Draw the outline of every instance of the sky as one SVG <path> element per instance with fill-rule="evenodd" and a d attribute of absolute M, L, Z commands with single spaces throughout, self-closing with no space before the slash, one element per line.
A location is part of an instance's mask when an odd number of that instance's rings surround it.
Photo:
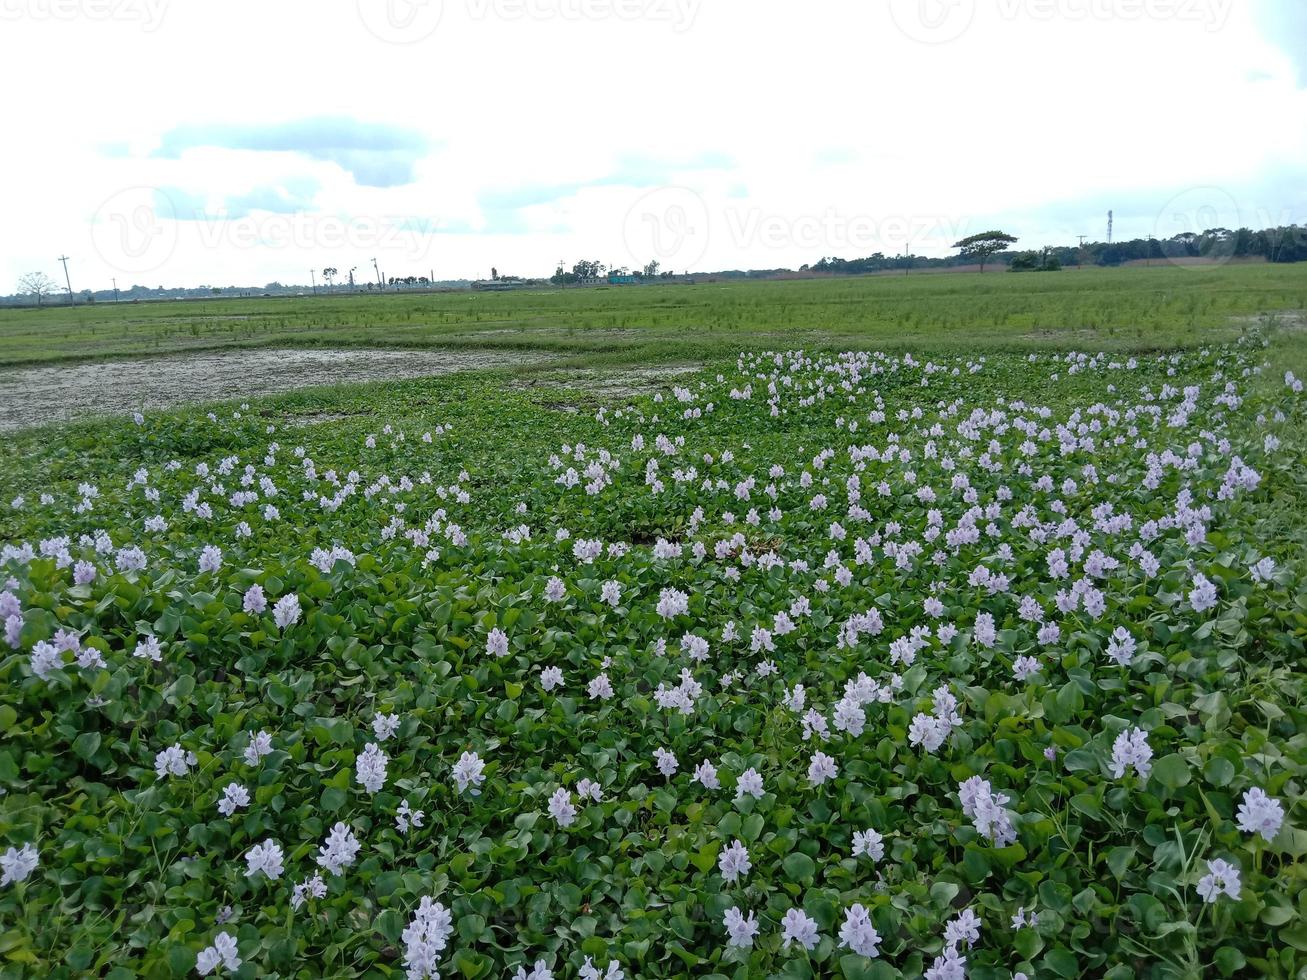
<path fill-rule="evenodd" d="M 1115 210 L 1117 240 L 1220 226 L 1307 224 L 1307 5 L 1298 0 L 491 0 L 0 0 L 0 82 L 8 97 L 0 293 L 14 291 L 21 275 L 40 271 L 63 283 L 64 254 L 74 289 L 310 282 L 330 266 L 359 279 L 423 274 L 443 279 L 547 275 L 582 258 L 635 268 L 657 260 L 664 271 L 797 267 L 825 256 L 944 255 L 965 235 L 1000 227 L 1029 247 L 1105 238 L 1107 210 Z"/>

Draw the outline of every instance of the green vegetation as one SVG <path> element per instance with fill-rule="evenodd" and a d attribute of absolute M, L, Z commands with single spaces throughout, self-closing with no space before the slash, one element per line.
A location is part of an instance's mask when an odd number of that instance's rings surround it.
<path fill-rule="evenodd" d="M 7 313 L 0 336 L 8 363 L 268 344 L 507 346 L 556 350 L 605 372 L 550 368 L 314 389 L 229 404 L 17 432 L 0 457 L 0 977 L 180 978 L 400 977 L 429 953 L 445 977 L 537 977 L 910 980 L 965 955 L 972 980 L 1096 977 L 1124 980 L 1299 976 L 1307 966 L 1307 671 L 1307 441 L 1301 385 L 1283 369 L 1301 350 L 1291 315 L 1265 346 L 1253 325 L 1264 313 L 1306 309 L 1303 284 L 1269 269 L 963 276 L 508 294 L 233 302 Z M 880 356 L 762 356 L 758 348 L 911 348 Z M 424 900 L 449 915 L 410 932 Z M 673 373 L 671 360 L 705 358 L 700 373 Z"/>
<path fill-rule="evenodd" d="M 644 363 L 729 356 L 741 349 L 804 347 L 810 349 L 863 348 L 933 350 L 1061 349 L 1154 350 L 1230 339 L 1263 315 L 1307 310 L 1307 279 L 1292 265 L 1233 265 L 1213 268 L 1088 269 L 1051 276 L 941 273 L 832 279 L 442 294 L 329 295 L 303 298 L 225 299 L 0 311 L 0 364 L 24 364 L 249 346 L 372 346 L 540 349 L 577 355 L 577 363 Z"/>

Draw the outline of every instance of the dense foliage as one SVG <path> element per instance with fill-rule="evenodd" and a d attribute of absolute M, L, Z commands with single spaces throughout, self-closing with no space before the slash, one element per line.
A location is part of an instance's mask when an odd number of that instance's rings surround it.
<path fill-rule="evenodd" d="M 663 390 L 572 415 L 447 381 L 445 403 L 377 395 L 376 414 L 306 427 L 256 410 L 111 423 L 81 445 L 50 437 L 44 463 L 6 464 L 0 660 L 0 976 L 275 976 L 656 977 L 1077 977 L 1292 976 L 1307 967 L 1307 833 L 1299 828 L 1307 752 L 1304 669 L 1302 385 L 1255 345 L 1133 358 L 1049 354 L 968 359 L 877 355 L 751 355 Z"/>

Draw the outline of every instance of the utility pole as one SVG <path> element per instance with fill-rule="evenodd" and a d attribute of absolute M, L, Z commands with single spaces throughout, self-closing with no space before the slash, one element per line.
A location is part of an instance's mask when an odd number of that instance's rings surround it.
<path fill-rule="evenodd" d="M 114 301 L 116 304 L 119 300 L 119 294 L 118 289 L 116 283 L 116 278 L 111 278 L 114 294 Z"/>
<path fill-rule="evenodd" d="M 372 260 L 374 265 L 374 270 L 376 274 L 379 291 L 384 291 L 384 286 L 375 256 Z"/>
<path fill-rule="evenodd" d="M 65 255 L 61 255 L 58 260 L 62 263 L 64 268 L 69 297 L 70 305 L 75 305 L 75 300 L 71 286 L 67 265 L 68 257 Z"/>
<path fill-rule="evenodd" d="M 315 270 L 311 269 L 310 271 L 311 275 L 311 281 L 313 294 L 316 295 L 316 279 Z"/>

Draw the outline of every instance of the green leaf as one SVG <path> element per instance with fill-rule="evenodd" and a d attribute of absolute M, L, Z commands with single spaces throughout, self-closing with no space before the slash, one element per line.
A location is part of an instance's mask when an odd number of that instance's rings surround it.
<path fill-rule="evenodd" d="M 803 882 L 813 879 L 816 869 L 815 861 L 806 854 L 796 851 L 786 856 L 782 863 L 783 870 L 790 881 Z"/>
<path fill-rule="evenodd" d="M 1188 764 L 1179 754 L 1170 754 L 1154 762 L 1151 776 L 1167 789 L 1176 789 L 1188 784 L 1191 778 L 1191 772 Z"/>

